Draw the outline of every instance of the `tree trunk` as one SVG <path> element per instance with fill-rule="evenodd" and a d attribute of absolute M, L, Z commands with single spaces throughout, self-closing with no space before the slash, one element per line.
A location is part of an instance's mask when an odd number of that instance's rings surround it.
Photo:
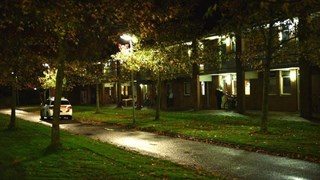
<path fill-rule="evenodd" d="M 156 89 L 156 113 L 155 120 L 160 120 L 160 116 L 161 104 L 161 86 L 160 73 L 158 72 L 157 82 Z"/>
<path fill-rule="evenodd" d="M 121 76 L 120 70 L 121 70 L 120 66 L 120 62 L 118 59 L 117 64 L 117 96 L 116 100 L 117 98 L 116 104 L 117 102 L 117 108 L 121 108 L 122 106 L 122 101 L 121 86 L 121 80 L 120 76 Z"/>
<path fill-rule="evenodd" d="M 60 149 L 62 145 L 60 141 L 60 129 L 59 122 L 60 114 L 61 96 L 62 98 L 64 71 L 66 54 L 65 53 L 65 47 L 66 49 L 64 42 L 60 42 L 59 46 L 58 63 L 58 69 L 56 79 L 55 98 L 54 105 L 54 109 L 52 125 L 51 134 L 51 143 L 49 147 L 50 150 L 55 150 L 53 151 Z"/>
<path fill-rule="evenodd" d="M 10 121 L 8 127 L 8 129 L 12 129 L 16 128 L 16 109 L 17 93 L 17 87 L 16 76 L 14 73 L 14 75 L 11 87 L 11 114 Z"/>
<path fill-rule="evenodd" d="M 300 88 L 299 86 L 300 92 L 300 113 L 301 117 L 308 119 L 312 119 L 312 76 L 311 72 L 312 72 L 311 64 L 308 60 L 307 53 L 305 53 L 305 48 L 307 48 L 307 34 L 310 33 L 307 24 L 307 15 L 304 11 L 299 20 L 299 28 L 298 32 L 299 42 L 300 49 L 302 49 L 302 54 L 301 52 L 299 61 L 300 69 Z"/>
<path fill-rule="evenodd" d="M 140 72 L 137 72 L 137 84 L 136 88 L 137 96 L 137 100 L 136 109 L 141 110 L 142 108 L 142 101 L 143 103 L 142 99 L 143 101 L 142 96 L 142 91 L 140 86 L 141 80 L 141 76 Z"/>
<path fill-rule="evenodd" d="M 99 85 L 97 82 L 96 87 L 96 113 L 100 113 L 100 96 Z"/>
<path fill-rule="evenodd" d="M 264 68 L 263 75 L 263 86 L 262 105 L 262 113 L 260 131 L 262 133 L 267 133 L 268 131 L 268 120 L 269 100 L 269 94 L 270 74 L 270 65 L 272 60 L 273 52 L 273 36 L 274 38 L 273 28 L 274 22 L 270 22 L 269 28 L 266 36 L 265 37 L 267 38 L 265 42 L 266 42 L 265 51 L 266 53 L 263 65 L 263 70 Z M 274 11 L 270 9 L 271 14 Z"/>
<path fill-rule="evenodd" d="M 131 70 L 131 82 L 132 98 L 132 120 L 134 125 L 136 120 L 135 105 L 135 101 L 136 99 L 134 91 L 135 87 L 134 89 L 134 72 L 135 71 Z"/>
<path fill-rule="evenodd" d="M 313 112 L 312 111 L 312 83 L 311 66 L 310 62 L 306 61 L 304 57 L 300 57 L 300 102 L 300 113 L 301 117 L 308 119 L 311 119 L 312 117 Z"/>
<path fill-rule="evenodd" d="M 200 91 L 199 74 L 199 66 L 196 62 L 196 60 L 198 57 L 198 51 L 197 46 L 198 48 L 198 43 L 196 39 L 192 41 L 192 52 L 191 59 L 196 63 L 193 63 L 192 68 L 192 86 L 193 88 L 191 89 L 193 100 L 194 111 L 198 111 L 200 108 Z"/>
<path fill-rule="evenodd" d="M 193 86 L 192 91 L 191 89 L 194 105 L 194 111 L 198 111 L 200 108 L 200 90 L 199 73 L 199 67 L 195 62 L 193 65 L 192 82 L 192 88 Z"/>
<path fill-rule="evenodd" d="M 265 65 L 263 75 L 263 87 L 262 104 L 262 114 L 261 121 L 260 132 L 265 133 L 268 131 L 268 124 L 267 126 L 268 120 L 268 114 L 269 100 L 268 95 L 269 97 L 269 89 L 270 71 L 270 65 Z M 269 64 L 271 63 L 267 63 L 265 64 Z"/>
<path fill-rule="evenodd" d="M 237 89 L 237 112 L 244 115 L 245 111 L 245 73 L 243 68 L 243 64 L 241 59 L 242 47 L 242 40 L 241 35 L 239 32 L 236 36 L 236 63 Z"/>

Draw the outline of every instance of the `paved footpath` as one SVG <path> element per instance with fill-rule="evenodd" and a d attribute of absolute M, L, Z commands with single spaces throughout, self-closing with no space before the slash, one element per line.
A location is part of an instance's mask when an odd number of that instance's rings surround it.
<path fill-rule="evenodd" d="M 69 124 L 60 124 L 61 128 L 74 134 L 85 135 L 103 142 L 110 143 L 128 150 L 135 151 L 144 154 L 168 160 L 180 164 L 198 168 L 202 168 L 208 171 L 220 174 L 229 178 L 248 179 L 257 179 L 261 180 L 280 179 L 293 180 L 297 179 L 302 180 L 309 179 L 316 180 L 320 180 L 320 164 L 282 157 L 268 155 L 212 145 L 204 143 L 157 135 L 152 133 L 119 129 L 112 129 L 105 126 L 98 126 L 73 122 Z M 22 111 L 17 111 L 17 117 L 34 122 L 41 123 L 50 126 L 50 122 L 40 121 L 38 115 L 33 114 Z M 9 114 L 9 110 L 0 110 L 1 113 Z"/>

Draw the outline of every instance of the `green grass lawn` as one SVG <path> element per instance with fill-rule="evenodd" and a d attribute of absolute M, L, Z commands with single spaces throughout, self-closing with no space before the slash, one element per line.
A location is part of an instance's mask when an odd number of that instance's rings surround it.
<path fill-rule="evenodd" d="M 47 153 L 45 150 L 50 142 L 50 127 L 17 119 L 18 128 L 12 131 L 6 130 L 10 117 L 5 115 L 0 114 L 0 179 L 6 180 L 7 179 L 217 179 L 212 175 L 199 170 L 194 170 L 166 161 L 123 150 L 114 146 L 96 141 L 89 138 L 77 135 L 72 135 L 65 132 L 61 132 L 61 137 L 63 144 L 63 149 L 55 153 Z M 84 114 L 92 114 L 92 112 L 85 111 Z M 83 115 L 76 113 L 77 117 Z"/>
<path fill-rule="evenodd" d="M 128 109 L 118 109 L 102 107 L 100 113 L 95 114 L 95 107 L 85 106 L 74 106 L 74 118 L 83 121 L 91 121 L 112 123 L 132 128 L 132 127 L 146 131 L 150 131 L 173 136 L 177 136 L 189 139 L 217 143 L 222 145 L 231 146 L 248 150 L 268 153 L 313 161 L 320 162 L 320 124 L 314 123 L 277 120 L 271 119 L 269 123 L 269 134 L 262 134 L 258 133 L 260 120 L 258 117 L 235 117 L 216 115 L 211 113 L 183 112 L 161 112 L 161 120 L 154 121 L 155 112 L 151 109 L 136 111 L 137 115 L 136 124 L 132 125 L 132 110 Z"/>

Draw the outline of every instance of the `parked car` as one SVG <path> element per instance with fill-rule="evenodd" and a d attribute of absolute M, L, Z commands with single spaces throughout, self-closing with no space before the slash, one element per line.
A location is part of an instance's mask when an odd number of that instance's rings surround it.
<path fill-rule="evenodd" d="M 53 118 L 54 100 L 55 98 L 53 97 L 49 97 L 44 104 L 41 104 L 40 115 L 41 120 L 47 119 L 51 119 Z M 69 101 L 69 100 L 65 98 L 61 98 L 60 114 L 60 118 L 65 118 L 65 117 L 70 120 L 72 119 L 72 106 Z"/>

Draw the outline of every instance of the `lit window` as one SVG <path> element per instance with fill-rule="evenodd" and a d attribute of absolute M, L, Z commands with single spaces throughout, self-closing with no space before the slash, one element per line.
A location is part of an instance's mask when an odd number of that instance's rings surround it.
<path fill-rule="evenodd" d="M 199 70 L 202 71 L 204 71 L 204 64 L 200 64 L 199 66 Z"/>
<path fill-rule="evenodd" d="M 287 70 L 285 71 L 281 71 L 281 94 L 291 94 L 291 87 L 290 72 L 291 71 Z"/>
<path fill-rule="evenodd" d="M 223 47 L 223 52 L 226 53 L 230 53 L 234 52 L 235 48 L 235 37 L 230 38 L 228 35 L 226 38 L 225 36 L 222 42 L 223 44 L 222 49 Z"/>
<path fill-rule="evenodd" d="M 228 86 L 229 84 L 230 86 L 232 79 L 232 78 L 231 74 L 229 74 L 225 76 L 225 80 Z"/>
<path fill-rule="evenodd" d="M 285 29 L 287 30 L 284 30 L 280 32 L 279 33 L 279 40 L 282 42 L 288 41 L 289 40 L 289 36 L 290 34 L 289 30 Z"/>
<path fill-rule="evenodd" d="M 205 82 L 201 82 L 201 94 L 204 95 L 205 95 Z"/>
<path fill-rule="evenodd" d="M 128 96 L 129 95 L 128 90 L 128 86 L 121 86 L 121 94 L 125 96 Z"/>
<path fill-rule="evenodd" d="M 237 82 L 235 78 L 235 76 L 232 80 L 232 93 L 233 95 L 237 95 Z"/>
<path fill-rule="evenodd" d="M 250 95 L 250 80 L 245 80 L 245 95 Z"/>

